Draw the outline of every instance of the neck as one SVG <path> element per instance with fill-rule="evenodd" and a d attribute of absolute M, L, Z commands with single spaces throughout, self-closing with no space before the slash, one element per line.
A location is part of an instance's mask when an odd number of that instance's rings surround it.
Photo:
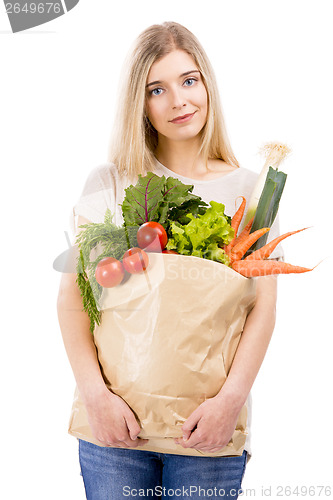
<path fill-rule="evenodd" d="M 192 177 L 207 170 L 207 168 L 201 154 L 199 156 L 198 154 L 201 142 L 199 137 L 197 137 L 187 141 L 171 141 L 165 137 L 159 137 L 159 141 L 155 153 L 156 158 L 165 166 L 176 173 L 177 173 L 186 177 Z"/>

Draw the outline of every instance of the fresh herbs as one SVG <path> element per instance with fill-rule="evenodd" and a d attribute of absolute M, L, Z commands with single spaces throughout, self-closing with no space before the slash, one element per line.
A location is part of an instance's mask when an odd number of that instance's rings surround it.
<path fill-rule="evenodd" d="M 91 281 L 88 277 L 87 272 L 85 271 L 83 258 L 81 250 L 80 252 L 80 256 L 78 260 L 77 271 L 77 277 L 76 281 L 80 290 L 82 298 L 84 311 L 86 311 L 89 317 L 90 321 L 90 330 L 92 333 L 94 332 L 95 324 L 100 325 L 100 313 L 97 307 L 96 303 L 96 299 L 92 289 Z"/>
<path fill-rule="evenodd" d="M 129 248 L 137 245 L 136 234 L 139 226 L 126 227 L 116 226 L 112 221 L 112 213 L 107 209 L 103 223 L 91 223 L 80 226 L 83 230 L 78 234 L 76 242 L 80 251 L 80 257 L 77 263 L 77 281 L 83 301 L 84 310 L 88 313 L 90 320 L 90 329 L 93 334 L 95 324 L 100 324 L 100 312 L 97 306 L 99 300 L 102 292 L 102 288 L 97 282 L 95 276 L 96 267 L 99 261 L 105 257 L 113 257 L 119 260 Z"/>

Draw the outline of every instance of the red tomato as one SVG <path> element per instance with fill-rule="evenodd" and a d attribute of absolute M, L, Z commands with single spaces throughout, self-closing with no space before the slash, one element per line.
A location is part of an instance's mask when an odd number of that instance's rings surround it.
<path fill-rule="evenodd" d="M 118 260 L 114 258 L 110 257 L 106 257 L 101 260 L 97 265 L 95 273 L 96 280 L 102 287 L 106 288 L 110 288 L 115 286 L 119 284 L 122 280 L 124 276 L 124 269 L 122 263 Z"/>
<path fill-rule="evenodd" d="M 164 249 L 168 241 L 167 234 L 163 226 L 157 222 L 153 221 L 148 221 L 140 226 L 137 233 L 137 239 L 139 247 L 149 251 L 155 252 L 159 252 Z"/>
<path fill-rule="evenodd" d="M 161 252 L 167 254 L 177 254 L 178 256 L 178 252 L 177 252 L 173 250 L 169 250 L 165 249 Z"/>
<path fill-rule="evenodd" d="M 148 256 L 145 251 L 137 247 L 133 247 L 125 252 L 123 258 L 122 262 L 124 267 L 126 271 L 132 274 L 140 273 L 146 269 L 148 265 L 149 261 Z"/>

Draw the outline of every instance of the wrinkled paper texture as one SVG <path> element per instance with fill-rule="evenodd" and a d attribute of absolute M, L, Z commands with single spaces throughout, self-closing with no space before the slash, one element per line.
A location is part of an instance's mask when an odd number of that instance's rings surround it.
<path fill-rule="evenodd" d="M 191 448 L 185 449 L 173 442 L 175 437 L 182 437 L 181 427 L 189 416 L 201 403 L 217 394 L 225 381 L 229 371 L 241 336 L 247 315 L 254 305 L 256 280 L 245 278 L 223 264 L 196 257 L 167 254 L 149 253 L 150 262 L 146 272 L 132 276 L 125 283 L 111 289 L 104 289 L 99 306 L 102 311 L 102 324 L 95 329 L 94 339 L 102 372 L 107 387 L 125 400 L 134 413 L 142 429 L 138 437 L 149 439 L 149 443 L 135 448 L 165 453 L 202 456 L 242 455 L 247 433 L 247 409 L 246 404 L 241 410 L 232 439 L 226 447 L 215 453 L 207 453 Z M 81 439 L 103 446 L 92 436 L 84 405 L 76 388 L 68 433 Z"/>

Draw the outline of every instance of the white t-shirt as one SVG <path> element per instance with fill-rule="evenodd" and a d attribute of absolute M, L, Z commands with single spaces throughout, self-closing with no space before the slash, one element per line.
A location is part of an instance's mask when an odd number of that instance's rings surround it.
<path fill-rule="evenodd" d="M 88 177 L 81 196 L 73 209 L 74 222 L 73 227 L 77 229 L 77 217 L 82 216 L 92 222 L 98 223 L 103 222 L 106 210 L 110 209 L 113 215 L 113 224 L 122 225 L 123 221 L 121 207 L 125 194 L 125 188 L 137 182 L 137 177 L 131 180 L 120 176 L 115 165 L 110 162 L 96 167 Z M 237 198 L 242 195 L 249 201 L 258 177 L 257 173 L 242 167 L 236 169 L 220 177 L 209 180 L 196 180 L 179 175 L 169 169 L 156 160 L 155 173 L 160 176 L 173 177 L 178 179 L 185 184 L 190 184 L 194 186 L 192 193 L 199 196 L 207 203 L 213 200 L 225 204 L 225 213 L 232 217 L 241 202 Z M 252 410 L 252 399 L 250 393 L 247 400 L 248 406 L 247 429 L 248 434 L 246 440 L 245 449 L 251 457 L 251 432 Z M 279 223 L 277 216 L 269 232 L 267 242 L 279 236 Z M 283 258 L 283 250 L 279 243 L 269 258 Z"/>

